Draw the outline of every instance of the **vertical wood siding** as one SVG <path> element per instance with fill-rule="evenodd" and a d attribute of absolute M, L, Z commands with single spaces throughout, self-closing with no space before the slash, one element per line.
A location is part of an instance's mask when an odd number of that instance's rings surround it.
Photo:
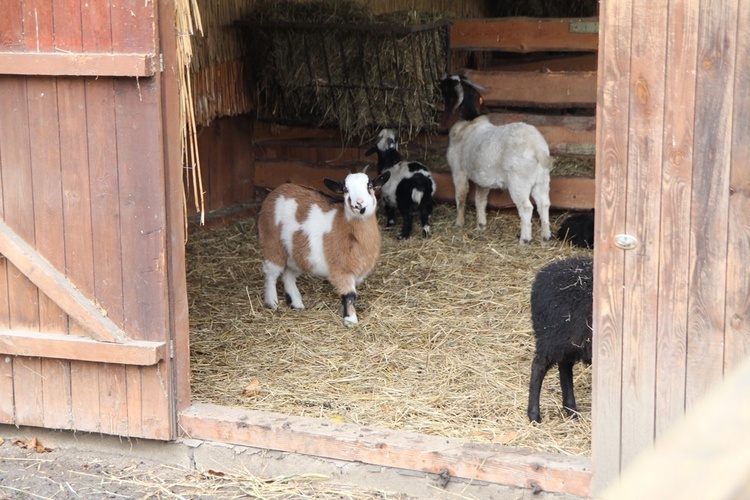
<path fill-rule="evenodd" d="M 750 99 L 746 94 L 750 79 L 750 38 L 743 28 L 750 20 L 750 2 L 693 2 L 686 0 L 602 2 L 600 22 L 599 103 L 597 121 L 597 224 L 601 230 L 595 251 L 594 380 L 592 456 L 594 493 L 601 490 L 680 418 L 750 353 L 750 273 L 742 266 L 750 257 L 750 159 L 747 139 L 750 127 Z M 614 245 L 614 236 L 622 232 L 637 237 L 638 247 L 623 251 Z"/>
<path fill-rule="evenodd" d="M 47 77 L 13 75 L 0 77 L 0 115 L 14 119 L 0 121 L 0 214 L 5 222 L 97 305 L 132 339 L 169 341 L 170 324 L 168 298 L 166 197 L 162 123 L 161 78 Z M 0 361 L 0 422 L 161 438 L 170 438 L 173 416 L 169 406 L 173 388 L 168 359 L 155 366 L 141 367 L 39 358 L 3 357 Z M 22 52 L 155 53 L 157 9 L 153 1 L 87 2 L 63 0 L 14 0 L 0 4 L 0 50 Z M 0 327 L 27 331 L 87 335 L 11 264 L 0 258 Z"/>

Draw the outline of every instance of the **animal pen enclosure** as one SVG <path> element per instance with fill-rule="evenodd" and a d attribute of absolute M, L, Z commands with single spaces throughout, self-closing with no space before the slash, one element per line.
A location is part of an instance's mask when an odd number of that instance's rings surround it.
<path fill-rule="evenodd" d="M 750 41 L 741 28 L 750 21 L 748 3 L 712 4 L 670 0 L 602 3 L 599 21 L 597 78 L 595 295 L 591 459 L 514 450 L 502 445 L 516 437 L 497 432 L 498 442 L 474 442 L 363 426 L 352 420 L 345 422 L 317 419 L 195 403 L 190 392 L 188 312 L 184 245 L 173 3 L 138 2 L 103 6 L 86 4 L 71 10 L 49 3 L 17 0 L 0 5 L 0 110 L 15 119 L 0 121 L 0 327 L 0 419 L 3 423 L 163 439 L 186 436 L 438 473 L 443 467 L 452 476 L 586 494 L 601 490 L 750 353 L 747 302 L 750 284 L 742 266 L 750 246 L 750 229 L 746 226 L 750 172 L 746 142 L 750 105 L 744 89 L 750 84 Z M 347 161 L 362 161 L 360 147 L 344 149 L 331 132 L 261 125 L 246 115 L 213 118 L 200 137 L 210 209 L 255 200 L 255 189 L 294 179 L 309 183 L 338 172 Z M 451 237 L 463 256 L 482 247 L 493 261 L 514 262 L 516 247 L 500 248 L 501 234 L 474 237 L 465 232 Z M 362 293 L 370 313 L 384 309 L 375 287 L 391 278 L 384 266 Z M 577 187 L 557 191 L 561 206 L 575 207 L 580 195 Z M 305 134 L 307 145 L 278 144 L 278 132 Z M 318 166 L 279 158 L 283 148 L 317 160 Z M 325 289 L 319 307 L 302 314 L 329 320 Z M 254 310 L 272 321 L 296 321 L 296 315 Z M 617 247 L 620 233 L 636 238 L 635 250 Z M 529 432 L 543 432 L 554 418 L 554 412 Z M 374 347 L 376 335 L 371 324 L 362 337 Z M 501 312 L 487 316 L 487 327 L 497 328 Z M 423 282 L 426 261 L 411 265 Z M 408 242 L 421 251 L 440 241 Z M 439 348 L 441 336 L 424 337 Z M 200 85 L 211 86 L 208 69 Z M 396 352 L 381 347 L 381 359 Z M 335 167 L 324 161 L 341 156 Z M 443 214 L 446 234 L 451 216 Z M 395 259 L 396 247 L 383 254 Z"/>

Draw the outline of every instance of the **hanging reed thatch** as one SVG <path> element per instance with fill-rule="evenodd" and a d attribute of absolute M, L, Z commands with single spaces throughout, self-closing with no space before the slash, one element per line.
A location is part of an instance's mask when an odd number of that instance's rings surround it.
<path fill-rule="evenodd" d="M 526 416 L 530 367 L 534 349 L 529 309 L 530 286 L 537 270 L 553 260 L 590 251 L 572 248 L 559 242 L 543 246 L 537 241 L 523 248 L 518 245 L 519 218 L 514 212 L 490 213 L 486 232 L 454 228 L 455 208 L 440 204 L 433 215 L 433 238 L 396 241 L 399 228 L 383 229 L 383 250 L 377 267 L 358 290 L 359 325 L 349 331 L 341 325 L 340 300 L 326 281 L 302 276 L 298 282 L 307 311 L 294 311 L 283 305 L 275 312 L 263 306 L 263 275 L 254 219 L 246 219 L 224 229 L 195 233 L 187 247 L 188 285 L 190 303 L 192 398 L 196 401 L 394 429 L 587 456 L 590 449 L 590 369 L 577 365 L 575 380 L 581 418 L 573 420 L 563 416 L 557 370 L 549 371 L 541 397 L 543 425 L 530 425 Z M 552 216 L 553 231 L 564 216 Z"/>
<path fill-rule="evenodd" d="M 276 2 L 256 11 L 242 23 L 246 30 L 253 71 L 252 79 L 257 88 L 261 115 L 289 123 L 337 127 L 347 139 L 381 127 L 398 126 L 402 133 L 410 135 L 432 127 L 436 116 L 435 106 L 440 100 L 437 82 L 446 69 L 448 46 L 448 23 L 437 14 L 405 12 L 373 16 L 364 4 L 350 0 L 323 2 Z"/>

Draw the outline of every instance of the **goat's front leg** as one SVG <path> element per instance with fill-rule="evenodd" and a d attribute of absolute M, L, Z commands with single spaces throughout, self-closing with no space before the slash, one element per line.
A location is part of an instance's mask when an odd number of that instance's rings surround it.
<path fill-rule="evenodd" d="M 357 295 L 355 292 L 352 292 L 341 295 L 342 301 L 344 322 L 343 323 L 345 327 L 350 328 L 359 322 L 358 321 L 355 306 Z"/>
<path fill-rule="evenodd" d="M 529 389 L 529 395 L 527 411 L 527 416 L 531 422 L 541 423 L 540 410 L 540 395 L 542 384 L 546 374 L 552 365 L 545 357 L 537 355 L 533 360 L 532 365 Z"/>
<path fill-rule="evenodd" d="M 475 192 L 475 202 L 477 217 L 477 230 L 485 230 L 487 222 L 486 215 L 486 209 L 490 188 L 481 187 L 477 185 Z"/>
<path fill-rule="evenodd" d="M 356 281 L 354 277 L 350 275 L 331 275 L 329 279 L 341 297 L 343 310 L 343 323 L 345 327 L 350 328 L 358 323 L 355 305 L 357 297 L 355 285 Z"/>

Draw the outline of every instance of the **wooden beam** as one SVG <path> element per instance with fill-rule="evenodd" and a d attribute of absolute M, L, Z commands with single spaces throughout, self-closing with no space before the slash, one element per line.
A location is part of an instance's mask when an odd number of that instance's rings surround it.
<path fill-rule="evenodd" d="M 551 153 L 573 153 L 576 149 L 581 150 L 582 146 L 586 145 L 586 150 L 591 152 L 585 154 L 593 154 L 594 146 L 596 139 L 596 122 L 594 116 L 573 116 L 545 115 L 525 113 L 489 113 L 490 120 L 493 124 L 498 125 L 521 121 L 535 126 L 548 142 Z"/>
<path fill-rule="evenodd" d="M 111 343 L 98 341 L 85 337 L 61 334 L 36 332 L 23 332 L 0 329 L 0 354 L 17 356 L 49 358 L 130 365 L 147 366 L 155 365 L 166 356 L 166 344 L 162 342 L 138 341 L 127 341 L 123 343 Z"/>
<path fill-rule="evenodd" d="M 487 50 L 526 53 L 540 51 L 598 51 L 598 18 L 566 19 L 545 18 L 545 19 L 518 17 L 516 18 L 479 19 L 469 19 L 457 20 L 451 24 L 450 37 L 450 49 L 469 50 Z"/>
<path fill-rule="evenodd" d="M 322 167 L 293 160 L 271 160 L 257 159 L 255 167 L 255 183 L 257 187 L 272 189 L 286 182 L 292 182 L 312 187 L 321 190 L 326 190 L 322 182 L 324 177 L 339 178 L 349 172 L 345 166 L 333 167 Z M 553 177 L 550 186 L 550 198 L 553 208 L 570 210 L 589 209 L 594 208 L 595 192 L 595 179 L 588 177 Z M 455 203 L 455 190 L 450 172 L 431 172 L 436 184 L 435 200 L 444 203 Z M 498 209 L 515 207 L 507 191 L 491 190 L 488 200 L 488 207 Z M 473 199 L 474 186 L 470 188 L 469 198 L 470 204 Z"/>
<path fill-rule="evenodd" d="M 74 320 L 89 332 L 93 338 L 101 341 L 116 342 L 125 342 L 128 338 L 121 329 L 107 317 L 105 311 L 93 303 L 86 297 L 61 273 L 31 247 L 7 225 L 4 221 L 0 221 L 0 252 L 14 265 L 33 283 Z"/>
<path fill-rule="evenodd" d="M 149 54 L 101 54 L 57 52 L 2 52 L 0 56 L 0 74 L 60 76 L 107 76 L 146 77 L 153 76 L 157 69 L 155 57 Z"/>
<path fill-rule="evenodd" d="M 488 89 L 480 91 L 487 105 L 521 106 L 558 108 L 563 107 L 595 107 L 597 100 L 597 73 L 592 71 L 574 72 L 554 72 L 550 71 L 540 72 L 484 71 L 464 70 L 463 74 L 473 82 Z"/>
<path fill-rule="evenodd" d="M 530 450 L 399 431 L 363 427 L 356 425 L 243 409 L 201 404 L 194 404 L 179 416 L 179 426 L 186 438 L 207 440 L 358 462 L 438 474 L 444 469 L 449 476 L 526 488 L 539 488 L 544 491 L 566 493 L 585 497 L 589 496 L 590 462 L 587 458 L 568 455 L 537 452 Z"/>

